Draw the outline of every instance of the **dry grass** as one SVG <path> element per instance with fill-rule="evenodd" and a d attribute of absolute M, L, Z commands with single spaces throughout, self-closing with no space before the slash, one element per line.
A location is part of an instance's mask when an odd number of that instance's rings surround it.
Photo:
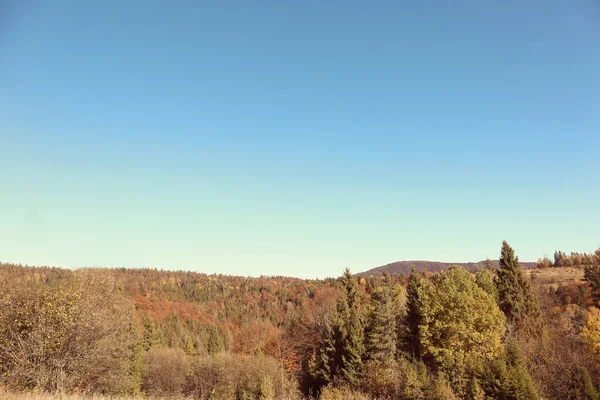
<path fill-rule="evenodd" d="M 556 288 L 560 284 L 565 285 L 580 282 L 584 279 L 584 267 L 563 267 L 559 268 L 535 269 L 524 270 L 525 275 L 530 277 L 532 281 L 546 287 L 551 287 Z"/>
<path fill-rule="evenodd" d="M 31 393 L 9 393 L 0 391 L 0 399 L 5 400 L 139 400 L 143 397 L 135 397 L 127 396 L 123 397 L 115 396 L 89 395 L 72 394 L 72 395 L 61 394 L 51 395 L 53 394 Z M 160 400 L 181 400 L 181 397 L 154 397 L 145 399 Z"/>

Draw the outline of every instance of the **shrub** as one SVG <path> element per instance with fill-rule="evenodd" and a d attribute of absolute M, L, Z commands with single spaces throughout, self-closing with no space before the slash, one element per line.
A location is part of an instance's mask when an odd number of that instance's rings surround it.
<path fill-rule="evenodd" d="M 264 356 L 250 357 L 222 354 L 214 356 L 198 357 L 192 361 L 191 373 L 188 377 L 186 388 L 186 394 L 200 400 L 211 399 L 235 400 L 242 399 L 293 399 L 299 397 L 295 383 L 289 379 L 278 363 L 273 358 Z"/>
<path fill-rule="evenodd" d="M 458 400 L 458 398 L 452 389 L 450 385 L 446 379 L 443 374 L 440 374 L 428 384 L 424 391 L 425 396 L 424 398 L 428 400 Z"/>
<path fill-rule="evenodd" d="M 320 400 L 370 400 L 370 397 L 358 391 L 345 387 L 326 386 L 328 387 L 323 388 L 321 393 Z"/>
<path fill-rule="evenodd" d="M 414 362 L 404 359 L 399 359 L 392 364 L 385 366 L 375 363 L 368 363 L 366 370 L 369 372 L 364 375 L 361 384 L 361 389 L 373 397 L 379 399 L 395 398 L 406 399 L 420 399 L 424 398 L 423 388 L 428 384 L 427 370 L 424 363 Z"/>
<path fill-rule="evenodd" d="M 183 350 L 174 348 L 151 348 L 146 356 L 143 374 L 142 386 L 143 390 L 147 395 L 156 396 L 166 395 L 172 396 L 181 394 L 189 371 L 189 364 L 188 359 Z"/>
<path fill-rule="evenodd" d="M 114 394 L 125 393 L 131 389 L 131 371 L 135 333 L 133 325 L 131 304 L 123 298 L 121 286 L 110 273 L 96 270 L 83 270 L 77 272 L 72 279 L 56 285 L 17 286 L 9 289 L 0 287 L 0 383 L 17 390 L 36 389 L 40 391 L 59 392 L 71 391 L 109 393 Z"/>

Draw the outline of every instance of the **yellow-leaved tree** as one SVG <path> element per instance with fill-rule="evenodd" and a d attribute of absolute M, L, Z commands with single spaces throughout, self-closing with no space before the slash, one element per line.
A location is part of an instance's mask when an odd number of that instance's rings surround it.
<path fill-rule="evenodd" d="M 478 286 L 473 275 L 460 266 L 453 266 L 446 272 L 437 274 L 432 281 L 425 281 L 420 302 L 421 321 L 419 327 L 419 336 L 423 358 L 436 367 L 444 370 L 451 381 L 459 379 L 472 359 L 492 360 L 501 355 L 504 347 L 502 337 L 505 331 L 505 317 L 492 296 Z"/>
<path fill-rule="evenodd" d="M 584 326 L 581 331 L 581 335 L 584 340 L 591 346 L 592 350 L 596 353 L 600 353 L 600 309 L 592 306 L 588 310 L 586 317 L 586 321 Z"/>

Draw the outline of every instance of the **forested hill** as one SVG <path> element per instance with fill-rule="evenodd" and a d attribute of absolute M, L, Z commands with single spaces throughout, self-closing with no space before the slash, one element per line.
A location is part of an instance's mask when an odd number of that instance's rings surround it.
<path fill-rule="evenodd" d="M 430 272 L 438 272 L 447 270 L 451 265 L 458 265 L 463 267 L 469 271 L 473 272 L 484 269 L 486 266 L 487 260 L 476 262 L 470 262 L 466 263 L 458 262 L 442 262 L 417 260 L 415 261 L 400 261 L 374 268 L 358 274 L 359 276 L 380 275 L 385 271 L 387 271 L 391 274 L 408 275 L 413 267 L 419 272 L 429 271 Z M 525 269 L 536 268 L 537 263 L 533 262 L 520 262 L 521 267 Z M 499 268 L 498 260 L 488 260 L 494 268 Z"/>
<path fill-rule="evenodd" d="M 338 278 L 307 280 L 285 277 L 261 277 L 253 278 L 151 269 L 68 269 L 0 264 L 0 390 L 130 395 L 158 398 L 303 400 L 320 399 L 476 400 L 481 399 L 599 399 L 600 378 L 600 276 L 600 249 L 591 254 L 555 252 L 555 260 L 542 259 L 534 273 L 524 274 L 520 265 L 513 249 L 504 241 L 500 252 L 501 266 L 489 261 L 449 267 L 450 263 L 408 262 L 396 264 L 426 269 L 431 273 L 376 274 L 358 277 L 347 270 Z M 465 269 L 483 269 L 472 274 Z"/>

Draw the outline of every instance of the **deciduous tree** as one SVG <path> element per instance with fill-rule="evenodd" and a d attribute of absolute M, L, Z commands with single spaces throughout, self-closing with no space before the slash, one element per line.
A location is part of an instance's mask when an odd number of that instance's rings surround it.
<path fill-rule="evenodd" d="M 419 327 L 419 336 L 423 357 L 432 366 L 442 368 L 452 380 L 460 376 L 470 359 L 493 360 L 501 354 L 503 347 L 502 337 L 505 331 L 505 318 L 492 297 L 477 285 L 473 276 L 462 267 L 453 266 L 446 272 L 442 272 L 435 276 L 432 282 L 427 282 L 423 287 L 422 294 L 421 321 Z"/>

